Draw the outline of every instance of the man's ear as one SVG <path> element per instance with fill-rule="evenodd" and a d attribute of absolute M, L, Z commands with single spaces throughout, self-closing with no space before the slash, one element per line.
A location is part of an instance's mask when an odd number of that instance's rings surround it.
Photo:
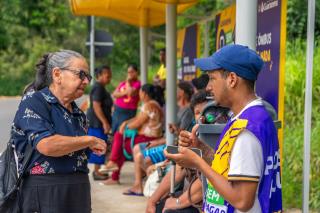
<path fill-rule="evenodd" d="M 230 72 L 227 78 L 227 82 L 229 87 L 232 88 L 233 88 L 238 84 L 239 78 L 236 74 L 237 73 L 231 72 Z"/>

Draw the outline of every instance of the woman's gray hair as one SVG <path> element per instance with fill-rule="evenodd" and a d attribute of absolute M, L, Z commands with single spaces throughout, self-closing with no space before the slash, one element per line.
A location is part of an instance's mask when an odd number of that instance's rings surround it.
<path fill-rule="evenodd" d="M 52 83 L 52 70 L 56 67 L 63 69 L 68 67 L 70 65 L 71 59 L 76 58 L 85 59 L 82 55 L 77 52 L 70 50 L 61 50 L 59 51 L 45 54 L 42 57 L 36 65 L 36 78 L 33 84 L 36 91 L 48 86 Z"/>

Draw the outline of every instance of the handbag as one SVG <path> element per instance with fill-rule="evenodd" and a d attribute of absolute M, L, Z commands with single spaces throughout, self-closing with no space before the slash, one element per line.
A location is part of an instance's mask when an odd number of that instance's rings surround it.
<path fill-rule="evenodd" d="M 7 148 L 0 156 L 0 213 L 19 213 L 19 191 L 22 184 L 23 178 L 25 171 L 33 153 L 32 147 L 28 143 L 25 152 L 25 156 L 22 163 L 22 168 L 20 174 L 18 174 L 17 167 L 17 163 L 12 139 L 11 138 L 7 144 Z"/>

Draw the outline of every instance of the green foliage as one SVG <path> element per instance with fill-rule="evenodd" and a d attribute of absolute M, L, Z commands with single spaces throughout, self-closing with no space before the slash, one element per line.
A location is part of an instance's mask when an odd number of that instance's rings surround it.
<path fill-rule="evenodd" d="M 292 41 L 296 39 L 302 38 L 306 38 L 307 30 L 307 23 L 308 7 L 308 3 L 307 1 L 295 0 L 291 0 L 287 1 L 287 28 L 288 40 Z M 320 19 L 318 18 L 320 13 L 320 1 L 315 1 L 316 6 L 315 21 L 315 35 L 316 37 L 320 37 Z"/>
<path fill-rule="evenodd" d="M 283 173 L 282 177 L 284 206 L 286 208 L 300 208 L 302 200 L 302 185 L 303 163 L 303 132 L 304 128 L 303 124 L 304 120 L 305 75 L 306 66 L 305 63 L 306 60 L 305 55 L 306 55 L 305 42 L 298 40 L 292 43 L 288 43 L 287 48 L 285 94 L 285 116 L 283 166 Z M 320 209 L 320 167 L 319 169 L 320 155 L 319 151 L 320 143 L 320 137 L 319 133 L 320 129 L 320 98 L 320 47 L 318 43 L 315 48 L 313 71 L 313 96 L 311 142 L 311 156 L 310 195 L 310 205 L 312 209 Z"/>

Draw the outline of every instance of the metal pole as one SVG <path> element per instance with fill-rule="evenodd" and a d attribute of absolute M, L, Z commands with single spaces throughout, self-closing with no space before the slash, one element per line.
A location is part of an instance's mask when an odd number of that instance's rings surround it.
<path fill-rule="evenodd" d="M 175 185 L 176 169 L 176 163 L 173 161 L 171 161 L 172 166 L 171 167 L 170 185 L 170 196 L 175 197 Z"/>
<path fill-rule="evenodd" d="M 168 123 L 176 123 L 177 109 L 176 98 L 177 84 L 176 86 L 177 78 L 176 60 L 177 54 L 177 28 L 176 24 L 177 18 L 177 6 L 174 4 L 167 4 L 166 7 L 166 143 L 171 146 L 174 142 L 174 135 L 169 132 Z"/>
<path fill-rule="evenodd" d="M 94 76 L 95 58 L 95 56 L 94 41 L 95 41 L 94 36 L 95 36 L 94 33 L 94 16 L 91 16 L 90 19 L 91 24 L 89 25 L 91 26 L 90 31 L 90 70 L 91 76 Z M 91 81 L 91 85 L 93 85 L 94 81 Z"/>
<path fill-rule="evenodd" d="M 304 149 L 303 172 L 303 213 L 309 213 L 309 187 L 310 165 L 310 151 L 311 129 L 311 123 L 312 101 L 312 86 L 313 64 L 313 60 L 314 38 L 315 16 L 315 0 L 308 0 L 308 15 L 307 38 L 307 44 L 306 67 L 306 82 L 305 97 L 304 130 Z"/>
<path fill-rule="evenodd" d="M 147 82 L 147 76 L 148 62 L 147 58 L 148 58 L 147 52 L 147 47 L 148 29 L 145 27 L 140 27 L 140 62 L 141 76 L 141 80 L 142 84 L 148 83 Z"/>
<path fill-rule="evenodd" d="M 236 39 L 235 43 L 248 46 L 251 49 L 255 50 L 256 49 L 256 45 L 257 23 L 257 0 L 237 0 L 236 3 Z"/>

